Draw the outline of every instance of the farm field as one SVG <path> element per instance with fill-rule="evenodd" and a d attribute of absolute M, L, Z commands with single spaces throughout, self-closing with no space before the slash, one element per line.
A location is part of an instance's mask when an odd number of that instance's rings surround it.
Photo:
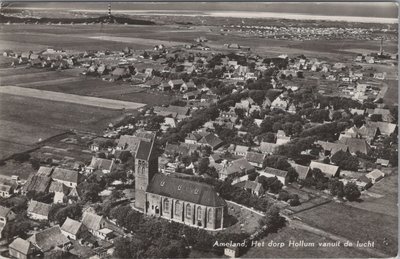
<path fill-rule="evenodd" d="M 26 97 L 27 96 L 19 96 L 1 93 L 0 98 L 1 107 L 0 120 L 22 122 L 26 125 L 31 125 L 45 127 L 50 129 L 67 130 L 76 130 L 100 132 L 114 119 L 123 115 L 122 111 L 76 104 L 72 105 L 70 103 Z M 29 109 L 21 109 L 21 107 L 29 107 Z"/>
<path fill-rule="evenodd" d="M 377 213 L 382 213 L 389 216 L 396 217 L 398 216 L 398 209 L 397 205 L 398 201 L 398 174 L 396 173 L 382 179 L 362 194 L 361 199 L 364 201 L 360 203 L 349 203 L 348 205 L 358 208 Z M 395 168 L 393 172 L 397 172 L 397 168 Z"/>
<path fill-rule="evenodd" d="M 40 81 L 46 81 L 69 77 L 67 76 L 62 73 L 54 71 L 42 71 L 38 72 L 34 70 L 37 70 L 32 68 L 33 69 L 26 69 L 25 73 L 23 74 L 15 74 L 11 71 L 10 70 L 8 75 L 2 75 L 1 74 L 0 85 L 15 85 L 19 84 L 35 82 Z M 30 72 L 32 71 L 33 73 Z"/>
<path fill-rule="evenodd" d="M 324 205 L 299 213 L 296 215 L 306 223 L 312 226 L 343 237 L 353 242 L 361 241 L 362 242 L 373 241 L 375 245 L 374 249 L 378 250 L 390 256 L 395 256 L 397 253 L 397 249 L 398 239 L 397 234 L 398 222 L 396 217 L 369 211 L 342 204 L 331 202 L 331 203 Z M 384 244 L 385 237 L 387 240 L 387 245 Z"/>
<path fill-rule="evenodd" d="M 285 227 L 276 233 L 272 233 L 259 241 L 260 243 L 264 242 L 265 246 L 263 247 L 252 247 L 240 258 L 312 258 L 323 258 L 328 256 L 334 258 L 365 258 L 369 256 L 363 252 L 354 248 L 336 247 L 288 247 L 289 241 L 293 241 L 297 242 L 301 241 L 313 243 L 317 246 L 319 242 L 334 242 L 331 240 L 301 229 L 294 229 L 290 227 Z M 268 243 L 272 241 L 276 243 L 284 243 L 286 247 L 280 248 L 272 247 L 268 247 Z"/>
<path fill-rule="evenodd" d="M 11 86 L 2 86 L 0 89 L 0 93 L 10 94 L 15 95 L 27 97 L 31 97 L 40 99 L 64 102 L 97 107 L 103 108 L 114 109 L 137 109 L 146 105 L 142 103 L 127 102 L 116 100 L 92 97 L 87 96 L 83 96 L 68 94 L 58 92 L 48 91 Z"/>

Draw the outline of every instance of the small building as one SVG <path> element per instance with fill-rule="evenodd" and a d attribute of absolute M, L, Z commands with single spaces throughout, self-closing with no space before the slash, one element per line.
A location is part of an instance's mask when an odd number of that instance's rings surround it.
<path fill-rule="evenodd" d="M 80 222 L 67 217 L 61 228 L 61 232 L 68 238 L 74 240 L 76 240 L 80 238 L 85 229 L 85 226 Z"/>
<path fill-rule="evenodd" d="M 262 175 L 266 177 L 275 177 L 284 185 L 288 184 L 287 183 L 287 176 L 288 172 L 286 171 L 281 170 L 269 167 L 265 167 L 263 172 L 260 172 L 260 175 Z"/>
<path fill-rule="evenodd" d="M 36 246 L 42 253 L 47 252 L 52 250 L 56 248 L 63 248 L 71 244 L 71 242 L 61 231 L 61 229 L 59 225 L 58 225 L 51 227 L 40 232 L 33 234 L 27 241 L 31 242 L 34 246 Z"/>
<path fill-rule="evenodd" d="M 13 186 L 6 184 L 0 184 L 0 196 L 4 198 L 9 198 L 13 193 Z"/>
<path fill-rule="evenodd" d="M 67 169 L 57 167 L 56 169 L 55 167 L 53 174 L 52 173 L 52 178 L 53 180 L 64 184 L 69 187 L 76 187 L 78 184 L 79 173 L 75 171 Z"/>
<path fill-rule="evenodd" d="M 51 205 L 33 200 L 31 200 L 28 207 L 27 212 L 28 217 L 33 219 L 36 220 L 48 220 L 48 216 L 51 208 Z"/>
<path fill-rule="evenodd" d="M 239 248 L 236 246 L 228 246 L 224 248 L 224 255 L 231 258 L 235 258 L 239 256 Z"/>
<path fill-rule="evenodd" d="M 262 184 L 254 181 L 245 180 L 234 185 L 237 187 L 240 187 L 254 195 L 259 196 L 263 195 L 265 192 L 264 188 L 263 188 Z"/>
<path fill-rule="evenodd" d="M 54 203 L 65 203 L 65 200 L 69 192 L 69 188 L 62 183 L 54 181 L 53 181 L 50 186 L 49 191 L 50 193 L 54 193 L 53 202 Z"/>
<path fill-rule="evenodd" d="M 13 258 L 24 259 L 30 259 L 34 258 L 34 257 L 36 250 L 35 246 L 30 242 L 21 238 L 16 238 L 9 246 L 9 253 Z"/>
<path fill-rule="evenodd" d="M 380 170 L 379 169 L 375 169 L 369 173 L 365 175 L 368 179 L 370 179 L 373 184 L 374 184 L 381 179 L 384 178 L 385 174 Z"/>
<path fill-rule="evenodd" d="M 87 228 L 90 233 L 96 237 L 103 239 L 105 239 L 105 234 L 103 230 L 106 228 L 107 220 L 103 217 L 91 212 L 85 212 L 82 219 L 82 224 Z"/>
<path fill-rule="evenodd" d="M 213 133 L 209 133 L 199 140 L 198 143 L 199 144 L 203 146 L 208 146 L 212 148 L 212 150 L 216 150 L 217 149 L 223 145 L 223 141 L 216 135 Z"/>
<path fill-rule="evenodd" d="M 249 149 L 249 147 L 240 145 L 236 145 L 234 152 L 235 155 L 240 156 L 246 156 L 247 153 Z"/>
<path fill-rule="evenodd" d="M 264 154 L 259 153 L 255 152 L 247 152 L 246 156 L 246 160 L 252 165 L 256 167 L 261 168 L 263 165 L 266 155 Z"/>
<path fill-rule="evenodd" d="M 334 165 L 326 164 L 314 161 L 312 161 L 309 166 L 312 169 L 316 169 L 314 168 L 320 169 L 322 173 L 326 175 L 328 177 L 338 177 L 339 175 L 339 167 Z"/>
<path fill-rule="evenodd" d="M 114 163 L 114 159 L 105 159 L 96 157 L 92 157 L 92 159 L 90 165 L 86 168 L 86 172 L 91 173 L 92 173 L 95 171 L 100 171 L 105 174 L 110 173 L 113 169 L 115 165 Z"/>
<path fill-rule="evenodd" d="M 312 175 L 310 174 L 311 170 L 310 167 L 301 165 L 294 163 L 290 163 L 292 167 L 293 168 L 294 168 L 298 175 L 297 179 L 300 180 L 304 180 Z"/>
<path fill-rule="evenodd" d="M 388 161 L 390 160 L 378 158 L 376 161 L 376 164 L 386 167 L 388 167 L 390 162 Z"/>

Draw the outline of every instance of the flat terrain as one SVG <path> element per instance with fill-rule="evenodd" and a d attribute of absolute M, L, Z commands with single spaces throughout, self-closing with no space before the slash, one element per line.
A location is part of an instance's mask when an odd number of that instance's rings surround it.
<path fill-rule="evenodd" d="M 364 200 L 360 203 L 348 203 L 348 205 L 358 208 L 377 213 L 381 213 L 389 216 L 396 217 L 398 216 L 398 205 L 397 207 L 398 199 L 398 174 L 396 173 L 382 179 L 362 194 L 361 199 Z M 397 172 L 397 168 L 394 169 L 394 171 Z"/>
<path fill-rule="evenodd" d="M 28 97 L 24 96 L 19 96 L 1 93 L 0 96 L 1 109 L 0 118 L 2 120 L 15 121 L 21 121 L 28 125 L 40 126 L 50 128 L 65 130 L 69 129 L 82 130 L 92 130 L 96 132 L 101 132 L 108 124 L 112 120 L 122 115 L 121 111 L 76 104 L 70 105 L 69 103 Z M 24 109 L 23 107 L 29 107 L 28 109 Z"/>
<path fill-rule="evenodd" d="M 123 101 L 100 98 L 61 93 L 59 92 L 48 91 L 12 86 L 0 86 L 0 93 L 9 94 L 27 97 L 63 102 L 96 107 L 119 110 L 120 109 L 137 109 L 146 105 L 142 103 L 127 102 Z"/>
<path fill-rule="evenodd" d="M 397 236 L 398 222 L 397 217 L 386 215 L 381 213 L 377 213 L 342 204 L 331 202 L 331 203 L 324 205 L 296 214 L 300 218 L 306 223 L 312 226 L 345 238 L 355 243 L 356 241 L 365 242 L 369 241 L 374 242 L 375 246 L 373 249 L 376 249 L 390 256 L 395 256 L 397 252 L 398 237 Z M 385 237 L 388 243 L 384 244 Z"/>

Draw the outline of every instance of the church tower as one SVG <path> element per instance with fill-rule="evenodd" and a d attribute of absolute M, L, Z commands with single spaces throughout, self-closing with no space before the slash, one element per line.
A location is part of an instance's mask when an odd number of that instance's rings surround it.
<path fill-rule="evenodd" d="M 149 184 L 153 176 L 158 170 L 157 159 L 154 154 L 154 138 L 150 141 L 142 140 L 139 143 L 137 151 L 135 158 L 135 207 L 145 212 L 146 202 L 146 191 Z"/>

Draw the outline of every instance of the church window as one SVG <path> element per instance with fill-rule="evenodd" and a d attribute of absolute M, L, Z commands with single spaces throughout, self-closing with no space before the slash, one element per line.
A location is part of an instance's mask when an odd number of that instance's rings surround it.
<path fill-rule="evenodd" d="M 175 215 L 178 216 L 182 215 L 182 204 L 178 201 L 176 201 L 175 206 Z"/>
<path fill-rule="evenodd" d="M 170 207 L 169 204 L 170 204 L 168 199 L 165 199 L 164 202 L 164 212 L 169 212 Z"/>
<path fill-rule="evenodd" d="M 179 185 L 178 188 L 178 190 L 181 190 L 182 189 L 182 185 Z"/>
<path fill-rule="evenodd" d="M 194 194 L 199 194 L 199 189 L 196 188 L 194 191 Z"/>
<path fill-rule="evenodd" d="M 192 214 L 192 210 L 191 212 L 192 209 L 190 204 L 187 204 L 186 207 L 186 216 L 187 218 L 191 218 Z"/>
<path fill-rule="evenodd" d="M 160 184 L 160 186 L 164 186 L 165 185 L 165 181 L 161 181 Z"/>
<path fill-rule="evenodd" d="M 212 215 L 212 210 L 210 207 L 208 210 L 208 214 L 207 212 L 208 216 L 208 222 L 211 223 L 212 223 L 213 218 Z"/>
<path fill-rule="evenodd" d="M 197 219 L 200 220 L 202 219 L 202 211 L 201 207 L 198 207 L 197 210 Z"/>

